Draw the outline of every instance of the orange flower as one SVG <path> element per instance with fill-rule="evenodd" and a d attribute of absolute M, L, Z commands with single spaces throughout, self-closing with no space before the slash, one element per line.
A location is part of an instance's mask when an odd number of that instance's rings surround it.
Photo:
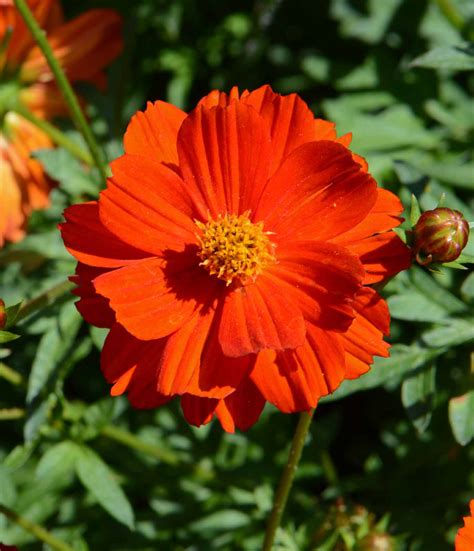
<path fill-rule="evenodd" d="M 160 100 L 134 116 L 124 138 L 126 154 L 112 164 L 113 175 L 99 201 L 69 207 L 62 230 L 66 246 L 79 262 L 76 275 L 79 312 L 92 324 L 111 328 L 102 353 L 102 369 L 116 396 L 126 391 L 133 407 L 154 408 L 179 395 L 186 420 L 196 425 L 209 422 L 215 413 L 225 430 L 247 429 L 257 420 L 267 400 L 286 413 L 314 408 L 320 397 L 334 391 L 344 379 L 357 377 L 368 370 L 374 355 L 387 356 L 388 345 L 382 340 L 389 328 L 389 314 L 384 300 L 369 286 L 409 266 L 410 252 L 390 229 L 400 223 L 401 204 L 393 194 L 381 189 L 367 172 L 365 162 L 347 149 L 350 136 L 337 139 L 333 124 L 315 119 L 308 107 L 297 95 L 279 96 L 266 86 L 252 92 L 210 93 L 190 115 Z"/>
<path fill-rule="evenodd" d="M 37 117 L 44 119 L 67 114 L 67 109 L 47 64 L 11 0 L 0 0 L 0 198 L 0 247 L 5 240 L 16 241 L 23 237 L 27 218 L 32 210 L 47 207 L 51 183 L 45 174 L 39 162 L 31 158 L 31 152 L 37 149 L 53 147 L 51 139 L 15 111 L 16 105 L 26 108 Z M 118 14 L 111 10 L 91 10 L 68 22 L 64 22 L 59 0 L 29 0 L 29 5 L 40 25 L 46 30 L 49 41 L 70 80 L 75 81 L 87 81 L 100 85 L 106 81 L 102 69 L 118 55 L 122 47 L 121 32 L 121 20 Z"/>
<path fill-rule="evenodd" d="M 455 541 L 455 551 L 474 551 L 474 499 L 470 501 L 470 517 L 464 517 L 464 527 L 460 528 L 457 534 Z"/>

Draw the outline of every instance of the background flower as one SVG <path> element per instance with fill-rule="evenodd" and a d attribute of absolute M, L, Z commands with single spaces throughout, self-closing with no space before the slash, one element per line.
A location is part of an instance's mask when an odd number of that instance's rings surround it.
<path fill-rule="evenodd" d="M 28 216 L 33 210 L 45 208 L 49 203 L 48 197 L 52 184 L 39 162 L 30 156 L 33 151 L 54 146 L 49 137 L 15 110 L 23 107 L 40 119 L 50 119 L 59 115 L 67 115 L 67 110 L 47 63 L 14 6 L 13 0 L 4 0 L 0 5 L 0 197 L 0 247 L 6 240 L 17 241 L 23 237 Z M 99 9 L 86 12 L 65 23 L 59 0 L 30 0 L 29 5 L 38 21 L 45 30 L 56 55 L 71 81 L 87 81 L 104 88 L 105 76 L 103 70 L 122 50 L 121 18 L 115 11 Z"/>

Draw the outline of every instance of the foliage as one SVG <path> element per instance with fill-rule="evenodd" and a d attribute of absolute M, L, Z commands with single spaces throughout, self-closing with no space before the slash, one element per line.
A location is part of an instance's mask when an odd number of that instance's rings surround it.
<path fill-rule="evenodd" d="M 89 116 L 111 160 L 121 154 L 121 140 L 128 118 L 148 100 L 164 99 L 187 109 L 211 88 L 254 88 L 268 81 L 279 93 L 299 92 L 318 115 L 337 122 L 338 133 L 353 132 L 353 149 L 365 157 L 377 181 L 400 195 L 410 216 L 411 193 L 418 197 L 422 210 L 434 208 L 443 195 L 446 207 L 461 210 L 467 219 L 474 220 L 474 162 L 469 152 L 474 134 L 473 87 L 474 47 L 468 22 L 474 19 L 473 5 L 465 0 L 452 2 L 459 18 L 450 20 L 435 1 L 328 0 L 320 2 L 259 0 L 236 3 L 188 0 L 112 0 L 63 4 L 71 14 L 98 4 L 121 9 L 127 23 L 125 53 L 112 69 L 106 96 L 84 86 L 81 93 L 89 102 Z M 246 434 L 225 435 L 217 426 L 190 428 L 174 404 L 151 412 L 132 411 L 124 399 L 107 397 L 109 390 L 99 371 L 99 354 L 105 333 L 82 323 L 69 295 L 0 332 L 0 503 L 46 528 L 78 551 L 90 549 L 151 550 L 258 549 L 296 419 L 267 408 L 258 424 Z M 377 360 L 369 373 L 356 381 L 347 381 L 318 407 L 279 540 L 279 550 L 320 549 L 364 549 L 373 534 L 390 534 L 394 550 L 449 550 L 474 487 L 474 395 L 468 359 L 474 338 L 474 273 L 441 267 L 436 273 L 417 267 L 389 282 L 384 290 L 393 316 L 391 358 Z M 63 149 L 34 153 L 57 183 L 50 209 L 33 215 L 27 239 L 0 251 L 0 295 L 10 307 L 40 294 L 74 273 L 74 262 L 63 248 L 56 226 L 66 205 L 98 196 L 101 180 L 96 170 L 88 170 Z M 24 550 L 48 548 L 0 515 L 0 541 L 17 544 Z M 364 515 L 325 535 L 341 503 Z M 82 141 L 65 120 L 59 124 L 73 141 Z M 464 262 L 473 261 L 474 245 L 472 238 L 464 254 Z"/>

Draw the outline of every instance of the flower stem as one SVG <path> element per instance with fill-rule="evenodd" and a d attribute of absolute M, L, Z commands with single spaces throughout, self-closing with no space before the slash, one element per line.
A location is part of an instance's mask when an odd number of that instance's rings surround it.
<path fill-rule="evenodd" d="M 465 24 L 464 20 L 462 16 L 459 12 L 456 6 L 449 0 L 436 0 L 436 3 L 446 19 L 449 21 L 452 26 L 458 30 L 463 31 Z"/>
<path fill-rule="evenodd" d="M 94 161 L 89 152 L 85 150 L 79 145 L 69 138 L 61 131 L 50 123 L 35 116 L 31 112 L 25 108 L 18 105 L 13 111 L 30 122 L 40 129 L 51 138 L 53 142 L 67 150 L 77 158 L 90 166 L 95 165 Z"/>
<path fill-rule="evenodd" d="M 155 445 L 145 442 L 129 432 L 123 429 L 111 425 L 107 425 L 101 430 L 101 434 L 115 441 L 160 460 L 165 463 L 172 465 L 176 465 L 179 460 L 171 451 Z"/>
<path fill-rule="evenodd" d="M 287 462 L 281 477 L 275 497 L 272 511 L 268 521 L 262 551 L 271 551 L 276 535 L 279 526 L 284 512 L 288 497 L 301 456 L 302 452 L 311 422 L 314 410 L 301 413 L 299 419 L 291 446 Z"/>
<path fill-rule="evenodd" d="M 0 410 L 0 421 L 16 420 L 25 417 L 25 410 L 21 408 L 3 408 L 1 409 Z"/>
<path fill-rule="evenodd" d="M 24 386 L 25 382 L 23 376 L 16 371 L 6 365 L 2 362 L 0 362 L 0 378 L 4 379 L 10 383 L 16 386 Z"/>
<path fill-rule="evenodd" d="M 0 505 L 0 512 L 8 518 L 8 519 L 32 534 L 37 538 L 47 544 L 53 549 L 57 551 L 73 551 L 73 548 L 61 540 L 58 539 L 40 525 L 32 522 L 16 513 L 12 510 L 1 504 Z"/>
<path fill-rule="evenodd" d="M 28 301 L 21 306 L 15 319 L 15 323 L 16 323 L 27 317 L 36 311 L 53 304 L 55 300 L 62 296 L 74 288 L 74 284 L 70 281 L 66 280 L 47 290 L 36 297 Z"/>
<path fill-rule="evenodd" d="M 107 172 L 99 146 L 89 125 L 82 111 L 78 100 L 68 80 L 64 71 L 56 58 L 43 30 L 39 26 L 26 1 L 27 0 L 15 0 L 15 5 L 24 21 L 42 52 L 56 80 L 57 85 L 60 90 L 69 109 L 72 118 L 77 128 L 83 135 L 95 164 L 100 172 L 103 179 L 105 182 Z"/>

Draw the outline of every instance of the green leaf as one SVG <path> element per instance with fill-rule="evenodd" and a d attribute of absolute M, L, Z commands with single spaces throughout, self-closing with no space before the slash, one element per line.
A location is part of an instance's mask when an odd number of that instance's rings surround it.
<path fill-rule="evenodd" d="M 87 194 L 95 198 L 99 191 L 99 187 L 97 183 L 93 181 L 91 175 L 86 172 L 79 161 L 70 153 L 64 149 L 60 148 L 54 149 L 45 149 L 35 151 L 34 155 L 43 165 L 48 175 L 61 184 L 61 189 L 74 197 Z"/>
<path fill-rule="evenodd" d="M 387 301 L 390 312 L 393 318 L 404 320 L 420 322 L 436 322 L 444 319 L 450 314 L 447 310 L 434 302 L 427 296 L 416 291 L 408 291 L 391 297 Z"/>
<path fill-rule="evenodd" d="M 432 405 L 435 389 L 436 367 L 428 367 L 428 368 L 404 380 L 401 391 L 402 402 L 404 406 L 408 416 L 413 423 L 418 432 L 421 434 L 428 428 L 431 418 Z"/>
<path fill-rule="evenodd" d="M 75 471 L 74 470 L 77 457 L 78 457 L 76 444 L 66 440 L 55 445 L 48 449 L 45 454 L 41 457 L 36 469 L 36 477 L 38 478 L 61 477 Z"/>
<path fill-rule="evenodd" d="M 83 445 L 76 445 L 77 450 L 76 467 L 76 472 L 83 485 L 95 498 L 100 505 L 114 518 L 131 529 L 134 529 L 134 514 L 131 506 L 126 496 L 116 480 L 115 475 L 97 454 L 91 449 Z"/>
<path fill-rule="evenodd" d="M 15 324 L 18 314 L 23 303 L 23 301 L 20 302 L 14 305 L 10 306 L 5 309 L 6 319 L 6 324 L 5 329 L 7 329 L 11 327 Z"/>
<path fill-rule="evenodd" d="M 194 522 L 190 526 L 190 530 L 197 532 L 220 532 L 231 531 L 240 528 L 249 524 L 250 520 L 248 515 L 238 510 L 229 509 L 227 510 L 221 510 L 206 516 Z"/>
<path fill-rule="evenodd" d="M 391 347 L 391 356 L 388 358 L 375 358 L 374 363 L 371 367 L 370 371 L 358 379 L 344 381 L 336 391 L 331 395 L 322 399 L 322 402 L 337 400 L 356 392 L 368 390 L 376 387 L 396 382 L 399 378 L 416 369 L 428 362 L 445 351 L 442 347 L 435 350 L 422 348 L 416 345 L 409 346 L 398 344 Z"/>
<path fill-rule="evenodd" d="M 413 228 L 414 225 L 415 226 L 419 219 L 421 215 L 421 213 L 418 201 L 415 195 L 413 193 L 411 196 L 410 221 L 411 224 Z"/>
<path fill-rule="evenodd" d="M 466 298 L 470 300 L 474 299 L 474 273 L 471 273 L 464 281 L 461 287 L 461 294 L 465 296 Z"/>
<path fill-rule="evenodd" d="M 474 320 L 450 319 L 449 321 L 449 325 L 437 328 L 427 331 L 422 334 L 422 340 L 430 347 L 450 346 L 450 347 L 459 345 L 474 340 Z"/>
<path fill-rule="evenodd" d="M 456 440 L 463 446 L 467 445 L 474 437 L 474 390 L 461 396 L 451 399 L 449 403 L 449 418 L 452 430 Z"/>
<path fill-rule="evenodd" d="M 457 71 L 470 71 L 474 69 L 474 44 L 462 44 L 457 46 L 446 46 L 435 48 L 416 58 L 409 64 L 413 67 L 420 67 L 440 70 Z"/>
<path fill-rule="evenodd" d="M 21 336 L 7 331 L 0 331 L 0 344 L 3 344 L 17 339 Z"/>

